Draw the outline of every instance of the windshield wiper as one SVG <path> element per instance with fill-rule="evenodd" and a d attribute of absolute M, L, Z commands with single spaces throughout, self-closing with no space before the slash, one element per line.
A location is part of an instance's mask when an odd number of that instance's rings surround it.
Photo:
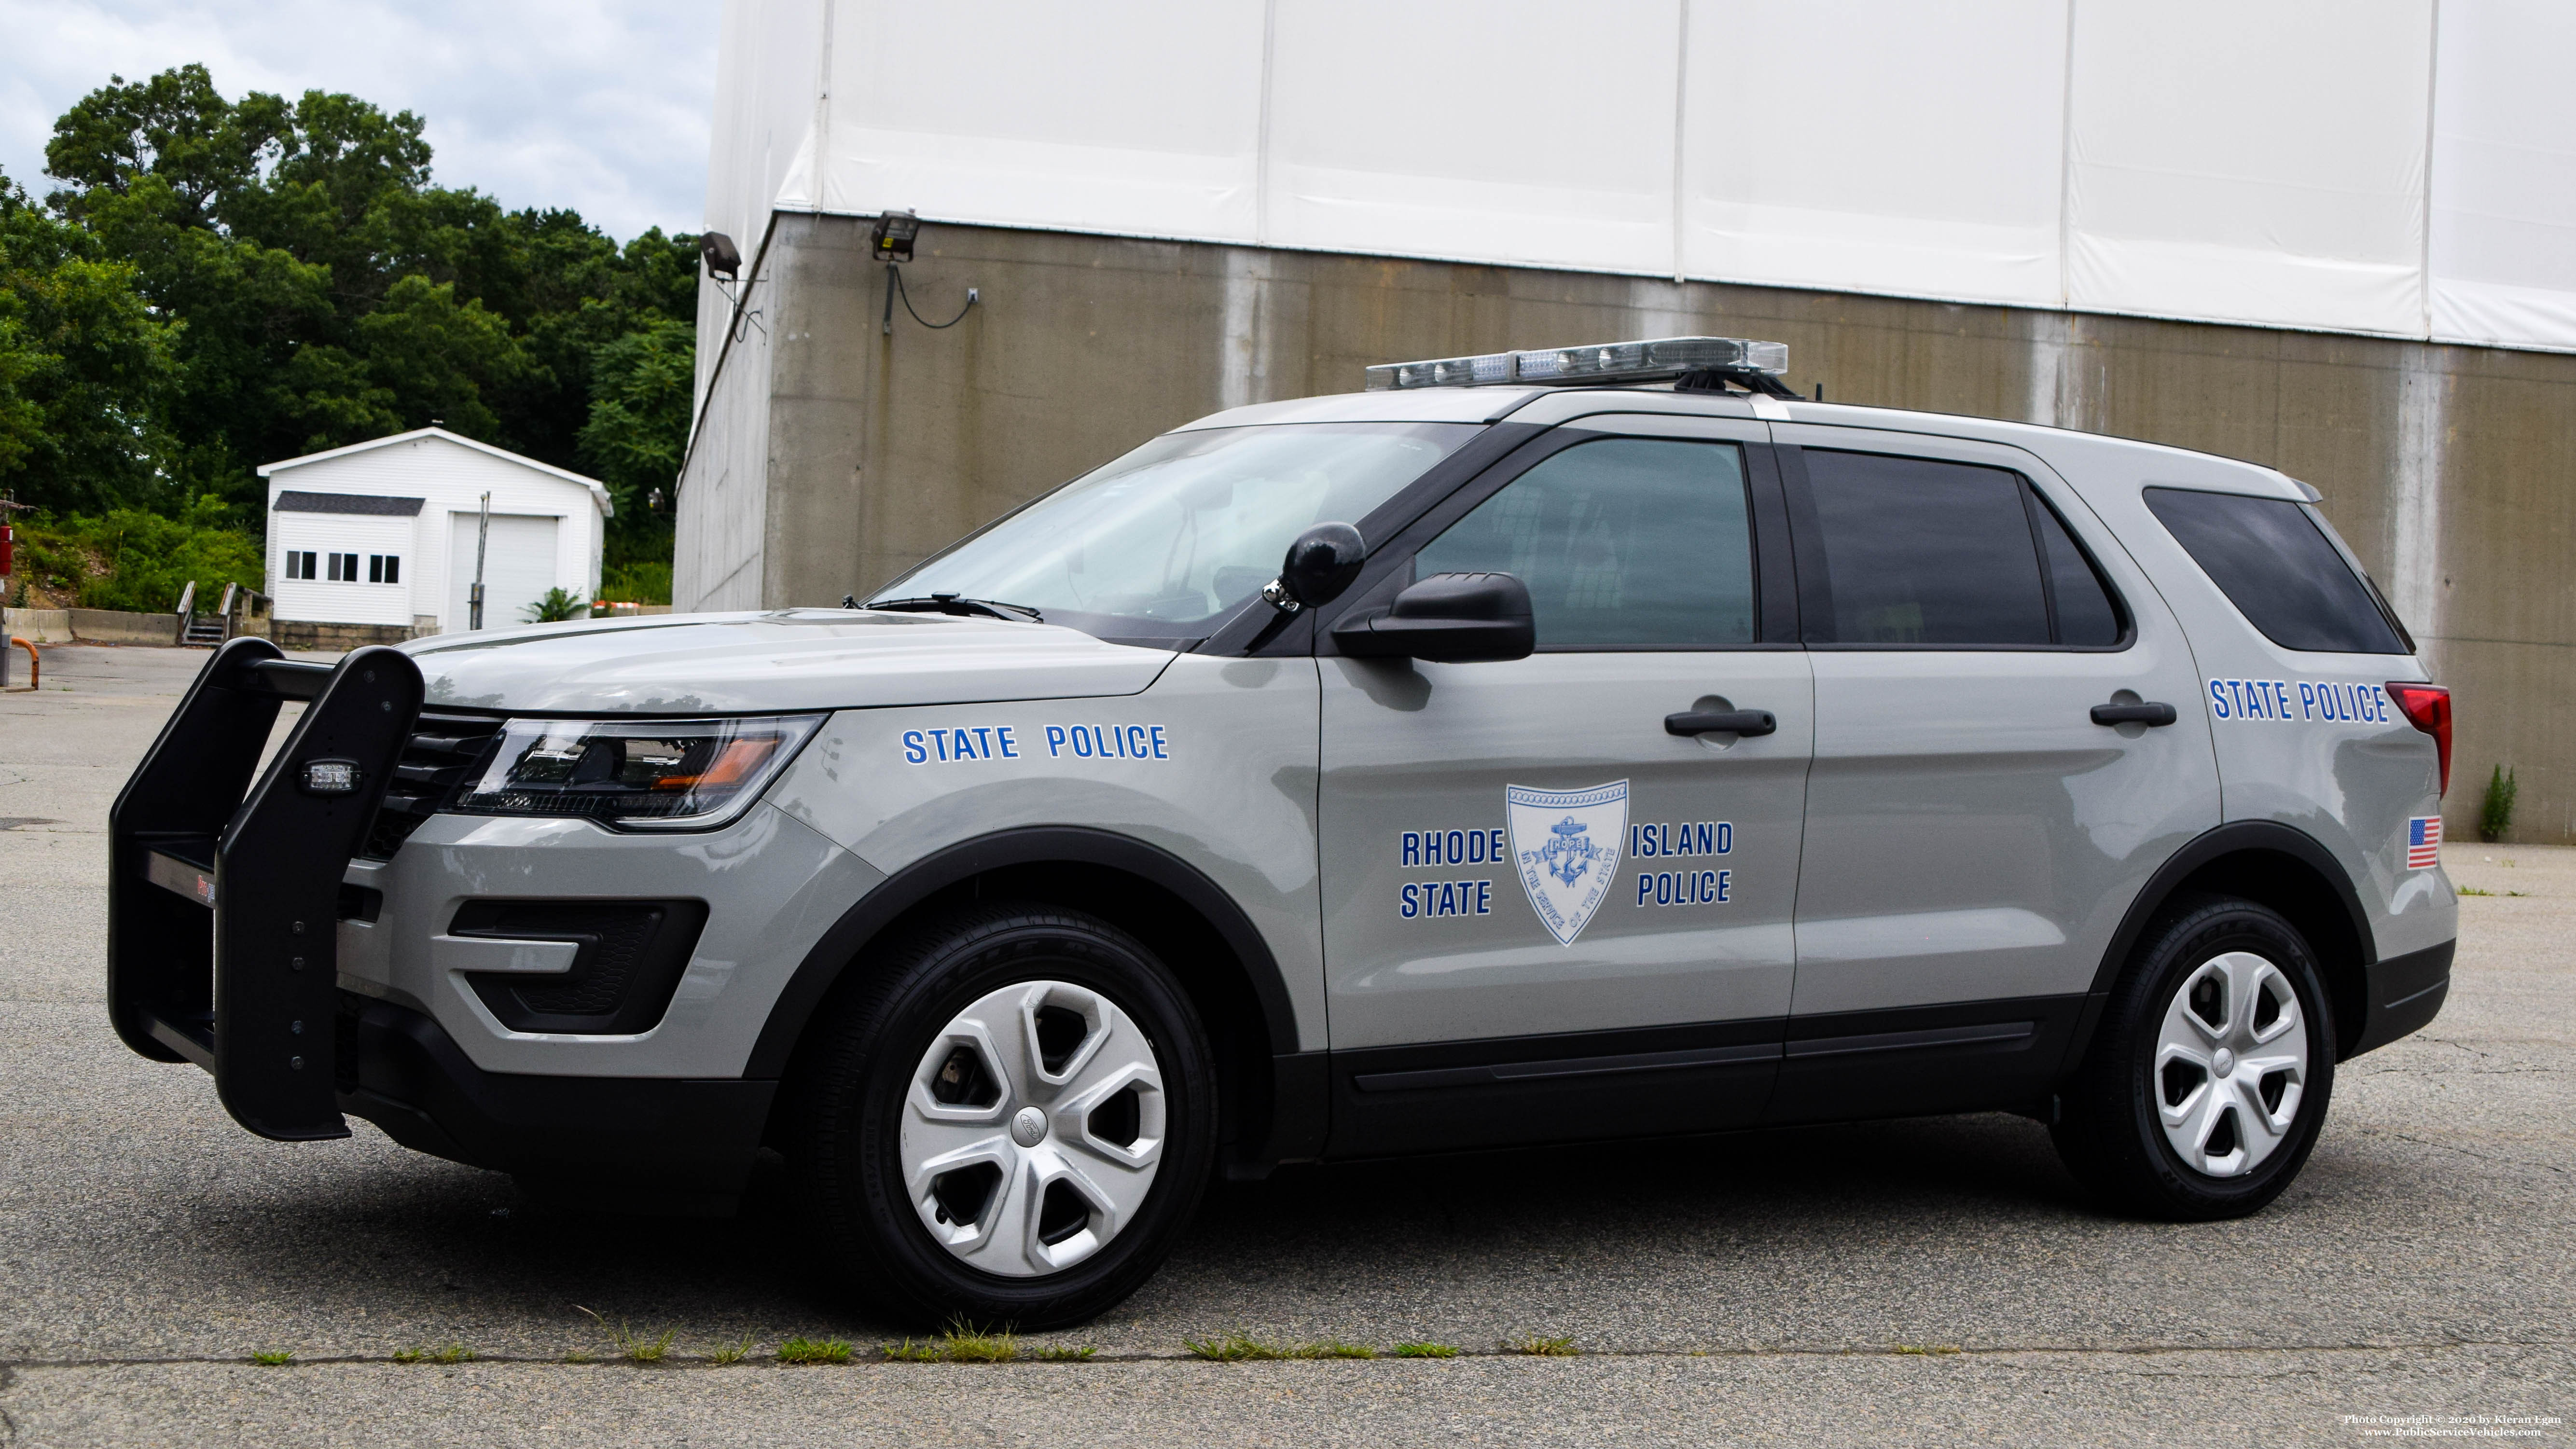
<path fill-rule="evenodd" d="M 1044 622 L 1041 612 L 1033 607 L 966 597 L 956 593 L 934 593 L 926 596 L 900 599 L 871 601 L 864 606 L 869 609 L 910 612 L 933 612 L 962 617 L 979 616 L 1013 621 Z"/>

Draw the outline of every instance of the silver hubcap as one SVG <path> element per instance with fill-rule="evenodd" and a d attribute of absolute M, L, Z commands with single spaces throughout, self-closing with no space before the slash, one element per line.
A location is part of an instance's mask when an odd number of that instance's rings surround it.
<path fill-rule="evenodd" d="M 995 990 L 960 1012 L 933 1041 L 913 1075 L 900 1139 L 908 1192 L 925 1227 L 954 1257 L 996 1276 L 1028 1277 L 1061 1271 L 1097 1253 L 1136 1215 L 1150 1193 L 1164 1142 L 1166 1105 L 1157 1059 L 1142 1029 L 1114 1002 L 1087 987 L 1039 980 Z"/>
<path fill-rule="evenodd" d="M 2309 1064 L 2308 1034 L 2295 990 L 2277 966 L 2257 954 L 2233 951 L 2210 959 L 2184 979 L 2161 1022 L 2155 1066 L 2155 1087 L 2162 1125 L 2169 1142 L 2187 1165 L 2211 1177 L 2233 1177 L 2252 1171 L 2282 1144 L 2297 1116 Z"/>

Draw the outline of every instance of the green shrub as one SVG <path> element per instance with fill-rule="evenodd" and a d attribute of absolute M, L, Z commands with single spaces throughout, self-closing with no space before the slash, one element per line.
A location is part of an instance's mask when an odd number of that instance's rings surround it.
<path fill-rule="evenodd" d="M 2485 791 L 2479 817 L 2479 836 L 2482 841 L 2492 843 L 2502 841 L 2510 830 L 2518 787 L 2513 772 L 2498 764 Z"/>
<path fill-rule="evenodd" d="M 525 620 L 533 623 L 560 622 L 589 616 L 589 603 L 566 589 L 556 587 L 548 590 L 547 595 L 524 607 Z"/>
<path fill-rule="evenodd" d="M 263 590 L 265 578 L 261 544 L 247 532 L 225 526 L 229 510 L 210 494 L 175 517 L 122 508 L 99 516 L 24 516 L 17 525 L 19 579 L 71 607 L 162 613 L 173 610 L 189 582 L 196 583 L 198 607 L 210 612 L 228 583 Z"/>
<path fill-rule="evenodd" d="M 672 600 L 672 564 L 668 561 L 640 561 L 609 569 L 602 575 L 601 596 L 610 601 L 668 605 Z"/>

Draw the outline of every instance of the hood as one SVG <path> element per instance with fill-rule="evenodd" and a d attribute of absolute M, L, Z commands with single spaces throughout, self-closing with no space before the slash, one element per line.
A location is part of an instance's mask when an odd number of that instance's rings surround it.
<path fill-rule="evenodd" d="M 1145 689 L 1174 656 L 1169 650 L 1112 644 L 1067 627 L 1007 621 L 838 608 L 589 621 L 435 636 L 401 646 L 423 670 L 429 706 L 556 713 L 649 714 L 768 712 L 1125 695 Z"/>

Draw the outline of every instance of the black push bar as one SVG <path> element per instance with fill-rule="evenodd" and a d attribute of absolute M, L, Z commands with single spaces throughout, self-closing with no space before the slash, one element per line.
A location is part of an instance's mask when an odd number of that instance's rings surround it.
<path fill-rule="evenodd" d="M 243 637 L 226 642 L 209 660 L 112 806 L 108 978 L 110 1017 L 121 1040 L 141 1055 L 161 1061 L 192 1061 L 212 1072 L 225 1109 L 248 1130 L 280 1141 L 348 1136 L 336 1094 L 338 904 L 342 879 L 371 824 L 424 702 L 423 677 L 409 656 L 386 646 L 354 650 L 334 666 L 290 661 L 267 639 Z M 263 772 L 258 766 L 282 704 L 288 698 L 310 702 Z"/>

